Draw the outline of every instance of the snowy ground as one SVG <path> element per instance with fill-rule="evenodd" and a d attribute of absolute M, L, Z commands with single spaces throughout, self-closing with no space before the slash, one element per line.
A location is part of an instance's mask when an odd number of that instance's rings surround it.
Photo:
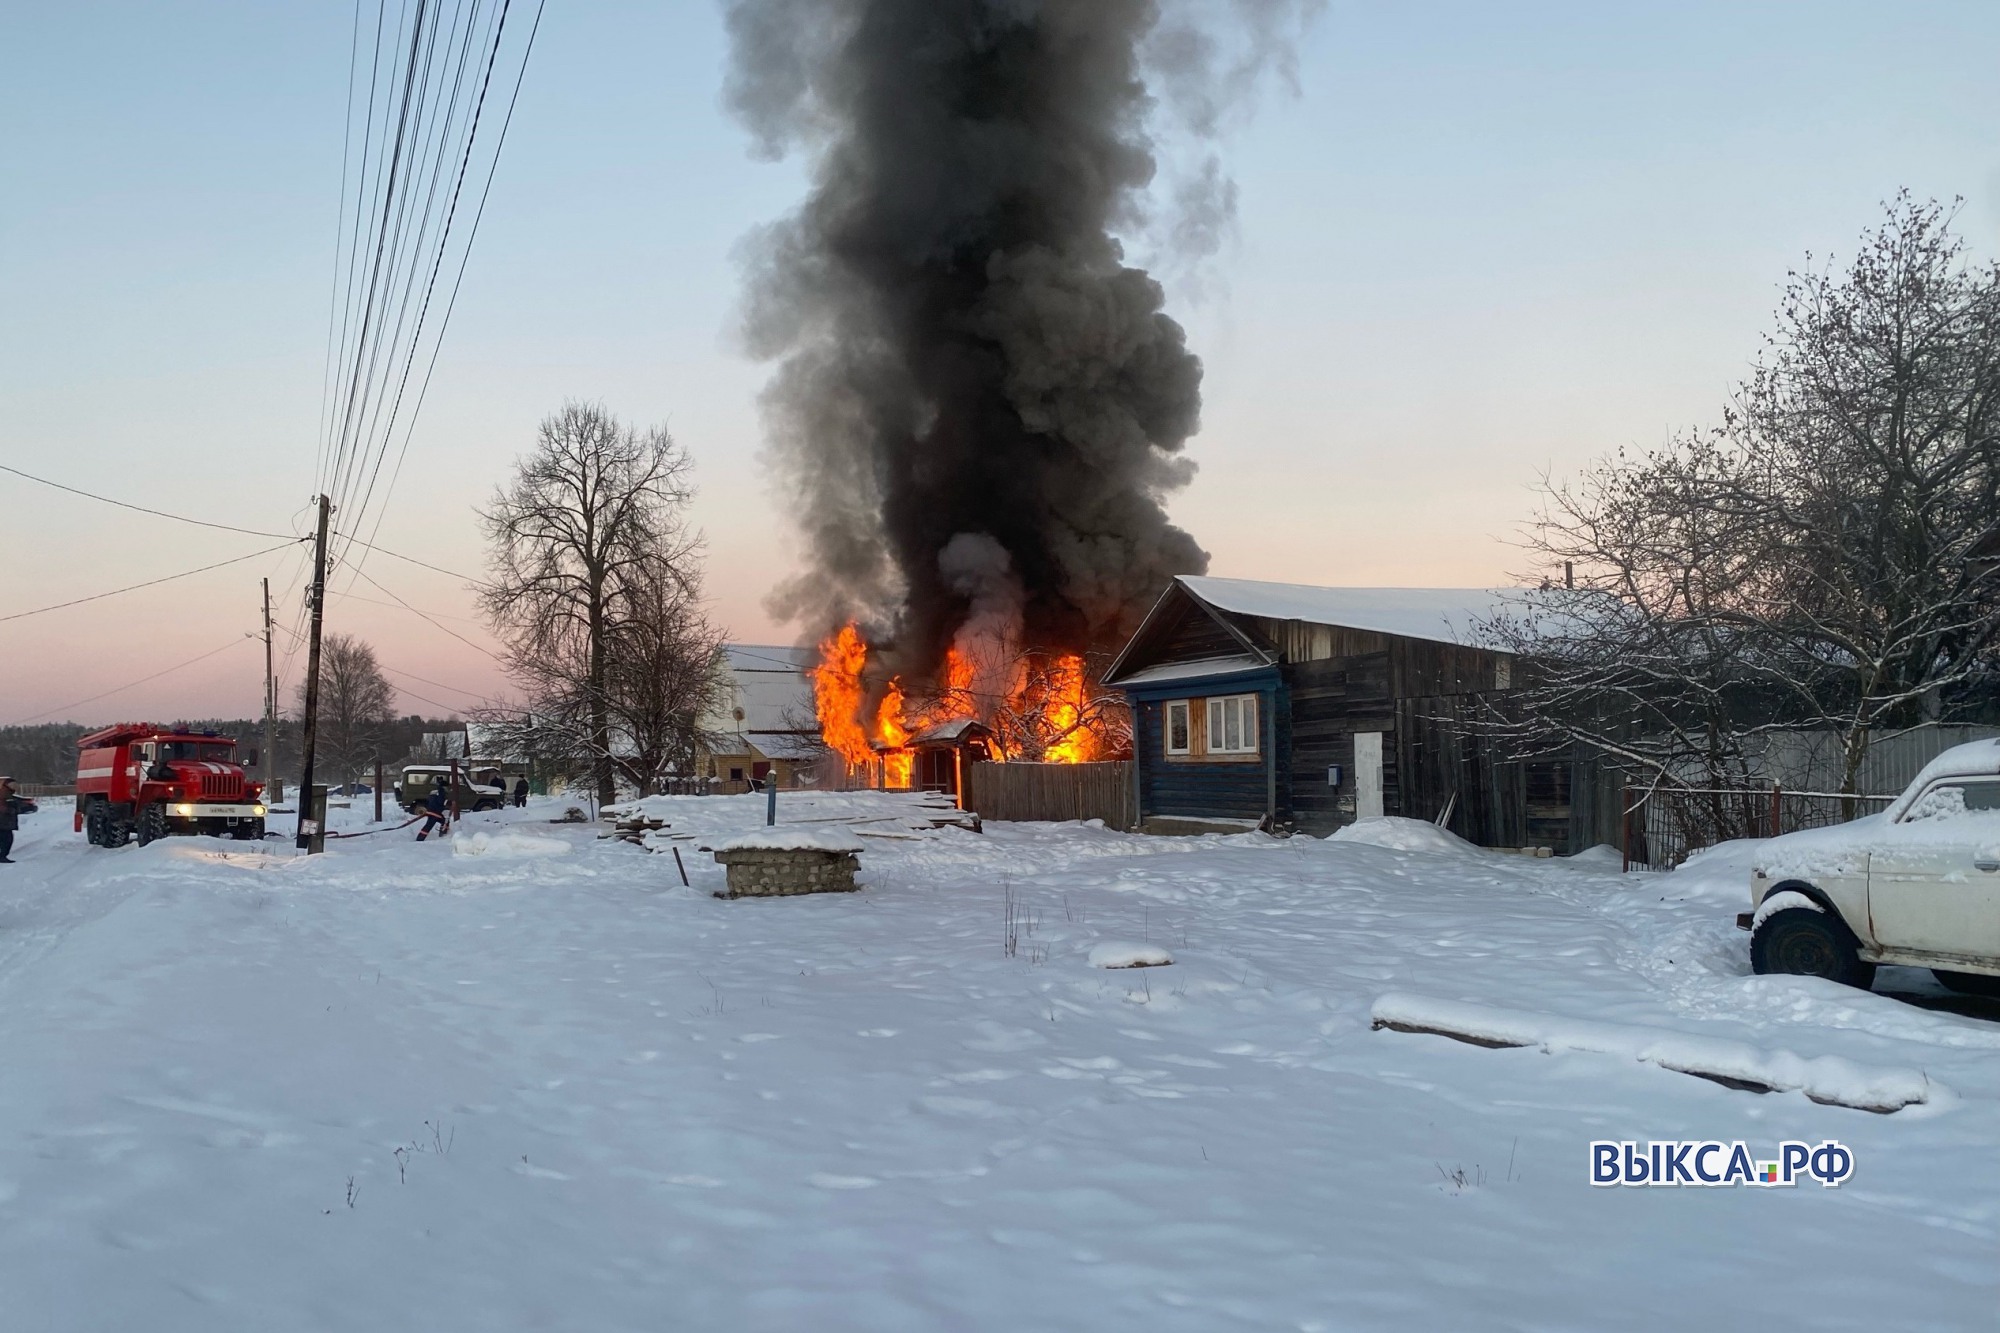
<path fill-rule="evenodd" d="M 0 867 L 0 1283 L 7 1329 L 1219 1330 L 1223 1329 L 1992 1328 L 2000 1300 L 2000 1011 L 1946 1000 L 1921 974 L 1886 968 L 1876 994 L 1747 973 L 1743 880 L 1728 851 L 1671 877 L 1457 850 L 1436 840 L 1141 839 L 1073 825 L 936 830 L 897 816 L 862 828 L 864 893 L 788 900 L 717 901 L 720 872 L 695 846 L 762 823 L 760 798 L 657 800 L 696 883 L 682 888 L 672 858 L 547 821 L 563 803 L 470 818 L 456 839 L 414 845 L 408 831 L 342 841 L 321 859 L 194 838 L 114 851 L 86 848 L 57 802 L 27 822 L 14 866 Z M 1888 1117 L 1734 1090 L 1612 1054 L 1495 1050 L 1369 1028 L 1370 1005 L 1388 991 L 1919 1070 L 1951 1094 Z M 1592 1139 L 1843 1140 L 1859 1164 L 1840 1189 L 1604 1190 L 1588 1186 L 1586 1143 Z M 788 822 L 898 813 L 877 799 L 786 799 Z M 1088 956 L 1107 943 L 1167 950 L 1171 966 L 1107 971 Z M 1002 948 L 1008 900 L 1024 915 L 1014 957 Z"/>

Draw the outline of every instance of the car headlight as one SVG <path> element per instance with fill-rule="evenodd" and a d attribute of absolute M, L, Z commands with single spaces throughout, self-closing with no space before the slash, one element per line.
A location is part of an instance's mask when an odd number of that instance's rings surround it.
<path fill-rule="evenodd" d="M 172 811 L 177 817 L 191 817 L 194 813 L 194 805 L 186 803 L 181 803 L 173 806 Z"/>
<path fill-rule="evenodd" d="M 253 804 L 251 808 L 251 812 L 253 816 L 262 817 L 267 813 L 266 807 L 262 804 Z"/>

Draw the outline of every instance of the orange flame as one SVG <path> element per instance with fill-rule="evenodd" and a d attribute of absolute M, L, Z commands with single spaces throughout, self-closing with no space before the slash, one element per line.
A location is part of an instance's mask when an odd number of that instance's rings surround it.
<path fill-rule="evenodd" d="M 877 738 L 886 749 L 882 752 L 883 770 L 883 786 L 891 788 L 907 788 L 911 785 L 915 756 L 905 747 L 911 733 L 904 723 L 905 694 L 898 679 L 892 679 L 877 710 L 876 721 Z"/>
<path fill-rule="evenodd" d="M 1013 681 L 1006 699 L 984 698 L 975 691 L 980 672 L 974 657 L 955 646 L 949 649 L 930 693 L 913 697 L 900 678 L 890 680 L 872 714 L 865 707 L 868 690 L 864 680 L 870 650 L 857 625 L 850 623 L 820 645 L 821 664 L 812 671 L 816 709 L 826 743 L 854 769 L 866 772 L 879 763 L 879 782 L 892 789 L 912 786 L 916 756 L 909 742 L 932 728 L 961 719 L 979 720 L 998 732 L 987 741 L 990 757 L 1002 760 L 1001 737 L 1050 763 L 1084 763 L 1102 756 L 1106 742 L 1100 735 L 1083 658 L 1073 653 L 1042 659 L 1023 658 L 1012 666 Z"/>
<path fill-rule="evenodd" d="M 1095 758 L 1098 748 L 1098 739 L 1083 724 L 1088 701 L 1083 659 L 1072 653 L 1055 658 L 1045 682 L 1044 724 L 1051 741 L 1044 751 L 1045 761 L 1059 763 L 1083 763 Z"/>
<path fill-rule="evenodd" d="M 825 743 L 851 766 L 866 765 L 873 755 L 859 718 L 864 691 L 861 678 L 868 648 L 853 622 L 820 644 L 821 665 L 812 671 L 816 711 Z"/>

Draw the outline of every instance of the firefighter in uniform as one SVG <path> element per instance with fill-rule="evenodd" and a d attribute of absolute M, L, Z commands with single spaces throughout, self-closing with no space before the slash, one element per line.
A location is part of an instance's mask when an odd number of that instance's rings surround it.
<path fill-rule="evenodd" d="M 20 814 L 35 812 L 38 808 L 34 801 L 17 795 L 13 777 L 0 775 L 0 864 L 12 864 L 11 853 Z"/>
<path fill-rule="evenodd" d="M 433 828 L 442 828 L 447 835 L 451 829 L 447 813 L 448 799 L 443 777 L 434 778 L 434 786 L 423 803 L 424 823 L 417 836 L 418 841 L 425 841 Z"/>

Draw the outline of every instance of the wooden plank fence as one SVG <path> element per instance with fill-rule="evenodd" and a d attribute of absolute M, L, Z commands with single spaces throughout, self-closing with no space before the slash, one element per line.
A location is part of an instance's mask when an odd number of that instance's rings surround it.
<path fill-rule="evenodd" d="M 966 765 L 966 808 L 976 811 L 983 819 L 1010 821 L 1055 821 L 1101 819 L 1110 828 L 1128 832 L 1137 826 L 1134 767 L 1130 760 L 1071 764 L 1019 762 L 980 762 Z"/>

